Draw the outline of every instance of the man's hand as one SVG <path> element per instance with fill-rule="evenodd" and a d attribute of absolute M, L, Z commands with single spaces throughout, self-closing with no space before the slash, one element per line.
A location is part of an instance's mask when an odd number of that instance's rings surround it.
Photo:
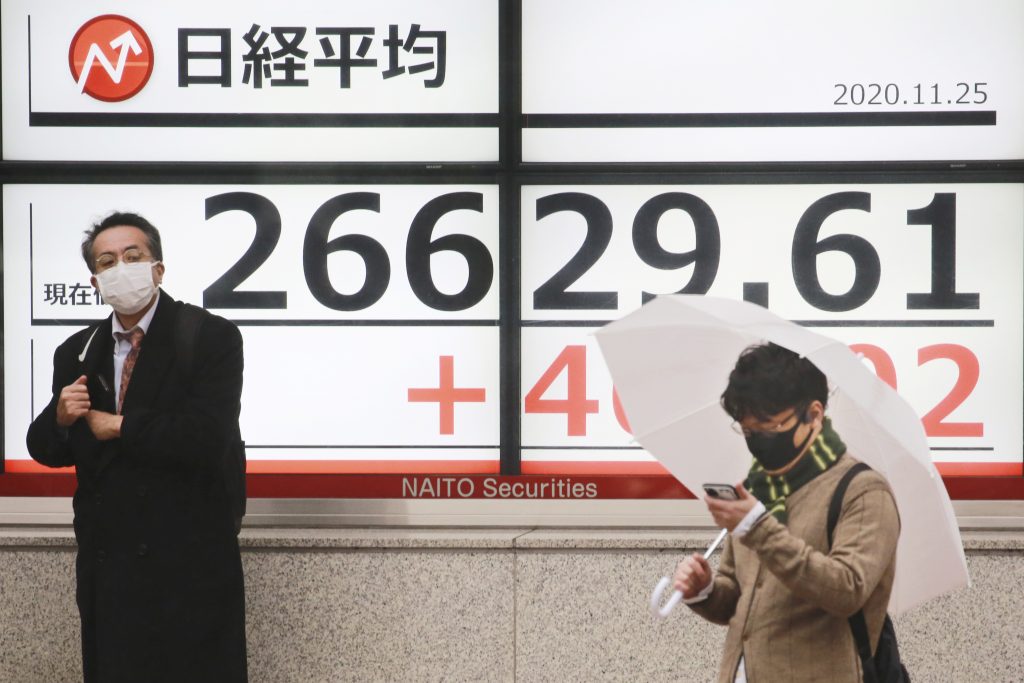
<path fill-rule="evenodd" d="M 86 422 L 97 440 L 104 441 L 120 437 L 121 433 L 121 427 L 123 416 L 101 411 L 89 410 L 85 415 Z"/>
<path fill-rule="evenodd" d="M 748 513 L 756 505 L 757 501 L 740 483 L 735 486 L 740 498 L 734 501 L 716 498 L 705 495 L 704 500 L 716 524 L 721 528 L 725 528 L 732 532 Z"/>
<path fill-rule="evenodd" d="M 88 378 L 83 374 L 71 384 L 63 387 L 60 393 L 56 407 L 56 423 L 63 428 L 68 428 L 76 421 L 87 414 L 91 405 L 86 383 Z"/>
<path fill-rule="evenodd" d="M 684 599 L 691 599 L 700 593 L 712 580 L 712 571 L 706 559 L 700 553 L 695 553 L 680 562 L 677 567 L 673 579 L 673 588 L 681 592 Z"/>

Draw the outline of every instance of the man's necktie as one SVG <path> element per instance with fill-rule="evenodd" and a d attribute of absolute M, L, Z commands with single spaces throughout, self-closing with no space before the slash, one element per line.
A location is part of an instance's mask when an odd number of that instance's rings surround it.
<path fill-rule="evenodd" d="M 124 361 L 122 369 L 117 408 L 117 413 L 121 415 L 124 400 L 133 370 L 138 358 L 142 341 L 144 336 L 143 330 L 139 327 L 135 327 L 126 333 L 119 332 L 115 333 L 118 339 L 122 341 L 127 340 L 131 344 L 131 348 Z"/>

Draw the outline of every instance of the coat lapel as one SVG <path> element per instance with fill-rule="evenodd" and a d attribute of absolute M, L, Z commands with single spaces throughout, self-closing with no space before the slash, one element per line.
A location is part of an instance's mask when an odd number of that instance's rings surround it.
<path fill-rule="evenodd" d="M 133 407 L 153 407 L 165 378 L 173 363 L 175 354 L 174 345 L 174 331 L 179 303 L 161 291 L 158 306 L 148 331 L 143 339 L 140 352 L 124 398 L 123 411 L 127 415 Z"/>
<path fill-rule="evenodd" d="M 113 345 L 111 316 L 100 323 L 88 340 L 87 345 L 79 355 L 80 364 L 80 372 L 88 377 L 87 385 L 91 402 L 94 409 L 111 412 L 115 410 L 115 396 L 113 388 Z"/>
<path fill-rule="evenodd" d="M 87 385 L 91 404 L 93 409 L 109 412 L 114 412 L 114 395 L 111 389 L 113 381 L 113 343 L 111 333 L 112 326 L 110 316 L 89 331 L 84 344 L 77 357 L 78 366 L 75 370 L 75 375 L 84 375 L 88 378 Z M 72 426 L 70 438 L 75 442 L 74 449 L 79 478 L 93 478 L 98 472 L 99 465 L 109 459 L 105 457 L 105 445 L 96 440 L 83 418 Z"/>
<path fill-rule="evenodd" d="M 165 378 L 173 363 L 174 357 L 174 331 L 179 303 L 161 290 L 158 304 L 148 331 L 143 339 L 139 355 L 125 394 L 122 409 L 123 414 L 128 415 L 133 408 L 154 406 Z M 104 448 L 100 458 L 98 471 L 103 469 L 121 449 L 119 448 Z M 112 359 L 112 341 L 108 347 L 107 356 Z M 110 336 L 109 323 L 106 335 Z M 110 413 L 114 410 L 112 403 Z"/>

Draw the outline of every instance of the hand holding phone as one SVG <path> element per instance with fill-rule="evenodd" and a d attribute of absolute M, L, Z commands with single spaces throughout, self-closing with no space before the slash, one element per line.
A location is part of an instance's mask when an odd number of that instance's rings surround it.
<path fill-rule="evenodd" d="M 717 527 L 728 529 L 731 533 L 757 505 L 757 499 L 744 489 L 743 484 L 738 484 L 734 487 L 726 484 L 709 483 L 702 485 L 706 494 L 704 501 Z"/>
<path fill-rule="evenodd" d="M 705 483 L 702 486 L 706 494 L 712 498 L 724 500 L 739 500 L 740 497 L 737 491 L 732 485 L 716 483 Z"/>

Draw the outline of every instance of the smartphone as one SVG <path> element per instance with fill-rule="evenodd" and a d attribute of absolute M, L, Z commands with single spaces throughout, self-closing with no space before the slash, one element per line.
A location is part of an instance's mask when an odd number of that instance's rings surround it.
<path fill-rule="evenodd" d="M 725 500 L 739 500 L 739 494 L 732 485 L 715 483 L 705 483 L 702 486 L 707 495 L 713 498 Z"/>

